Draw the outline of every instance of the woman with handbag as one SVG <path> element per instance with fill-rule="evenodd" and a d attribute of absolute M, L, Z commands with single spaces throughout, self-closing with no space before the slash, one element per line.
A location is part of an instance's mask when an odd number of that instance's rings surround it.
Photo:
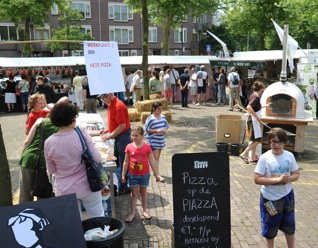
<path fill-rule="evenodd" d="M 55 180 L 54 191 L 56 196 L 58 196 L 75 193 L 78 200 L 79 212 L 81 216 L 81 203 L 84 207 L 89 217 L 100 217 L 104 216 L 104 210 L 102 204 L 102 200 L 101 191 L 92 192 L 90 188 L 87 176 L 85 163 L 82 160 L 82 146 L 81 141 L 75 129 L 76 118 L 78 114 L 78 109 L 75 105 L 62 103 L 60 104 L 56 104 L 51 111 L 50 116 L 53 125 L 57 126 L 59 130 L 45 141 L 44 150 L 47 168 L 50 174 L 55 174 Z M 101 162 L 101 155 L 94 145 L 92 139 L 85 130 L 81 131 L 93 158 L 97 162 Z"/>
<path fill-rule="evenodd" d="M 5 83 L 5 103 L 7 104 L 8 112 L 14 112 L 14 106 L 16 103 L 16 93 L 15 95 L 16 88 L 15 90 L 16 84 L 14 80 L 14 75 L 12 74 L 9 75 L 9 81 L 8 79 Z"/>
<path fill-rule="evenodd" d="M 18 164 L 21 166 L 19 183 L 20 185 L 20 191 L 19 202 L 22 203 L 33 201 L 35 195 L 34 194 L 35 187 L 34 187 L 37 175 L 36 175 L 38 167 L 39 166 L 46 168 L 44 154 L 43 144 L 46 139 L 58 130 L 57 127 L 53 126 L 51 122 L 50 118 L 39 118 L 34 124 L 31 129 L 23 145 L 23 150 L 21 158 Z M 47 197 L 50 197 L 50 193 L 48 193 Z M 46 198 L 43 194 L 42 198 Z M 41 197 L 37 195 L 38 198 Z M 52 190 L 51 193 L 52 196 Z"/>

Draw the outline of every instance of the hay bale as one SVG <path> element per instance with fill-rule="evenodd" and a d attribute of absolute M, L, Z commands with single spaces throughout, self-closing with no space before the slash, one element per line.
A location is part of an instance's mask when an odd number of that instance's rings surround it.
<path fill-rule="evenodd" d="M 129 108 L 128 111 L 130 122 L 135 122 L 140 121 L 140 114 L 136 108 Z"/>
<path fill-rule="evenodd" d="M 160 99 L 160 95 L 155 93 L 156 94 L 150 94 L 149 97 L 150 100 L 155 100 Z"/>
<path fill-rule="evenodd" d="M 151 100 L 139 101 L 136 103 L 136 107 L 140 113 L 143 112 L 150 112 L 151 110 L 152 104 L 156 101 L 160 101 L 162 104 L 164 110 L 168 110 L 168 101 L 166 99 L 162 98 L 161 99 Z"/>
<path fill-rule="evenodd" d="M 144 124 L 149 116 L 151 115 L 151 112 L 143 112 L 142 111 L 140 120 L 142 124 Z M 172 121 L 172 116 L 170 111 L 169 110 L 167 111 L 163 111 L 162 113 L 166 118 L 168 123 L 171 123 Z"/>
<path fill-rule="evenodd" d="M 151 112 L 143 112 L 142 111 L 140 120 L 142 124 L 144 124 L 149 116 L 151 115 Z"/>
<path fill-rule="evenodd" d="M 167 122 L 170 123 L 172 122 L 172 116 L 170 110 L 166 111 L 163 111 L 162 114 L 165 115 Z"/>

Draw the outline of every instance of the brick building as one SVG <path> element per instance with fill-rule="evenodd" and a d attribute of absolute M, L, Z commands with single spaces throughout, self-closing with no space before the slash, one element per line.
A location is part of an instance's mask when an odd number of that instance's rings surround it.
<path fill-rule="evenodd" d="M 120 56 L 131 56 L 142 55 L 142 21 L 139 14 L 132 14 L 130 8 L 121 0 L 114 0 L 110 1 L 104 0 L 73 0 L 72 7 L 78 9 L 83 15 L 82 32 L 89 33 L 94 37 L 96 41 L 117 41 L 118 43 Z M 169 55 L 185 55 L 206 54 L 206 51 L 199 51 L 199 41 L 201 36 L 205 34 L 203 29 L 203 25 L 211 26 L 214 23 L 218 23 L 218 14 L 213 16 L 209 15 L 203 15 L 199 18 L 192 18 L 189 14 L 185 19 L 180 28 L 176 29 L 171 29 L 169 40 Z M 52 29 L 62 25 L 57 19 L 60 14 L 56 5 L 49 12 L 49 22 L 45 23 L 44 27 L 31 26 L 30 31 L 32 40 L 44 40 L 49 39 L 53 36 Z M 23 25 L 18 29 L 15 28 L 14 23 L 8 21 L 6 22 L 0 22 L 0 41 L 14 41 L 23 40 Z M 163 42 L 163 29 L 150 23 L 149 30 L 149 51 L 150 55 L 162 55 L 161 43 Z M 56 56 L 68 56 L 68 51 L 58 51 L 51 53 L 49 48 L 43 43 L 33 43 L 33 56 L 41 56 L 45 57 Z M 0 57 L 22 57 L 22 45 L 13 44 L 11 45 L 0 45 Z M 82 51 L 73 51 L 72 56 L 83 55 Z"/>

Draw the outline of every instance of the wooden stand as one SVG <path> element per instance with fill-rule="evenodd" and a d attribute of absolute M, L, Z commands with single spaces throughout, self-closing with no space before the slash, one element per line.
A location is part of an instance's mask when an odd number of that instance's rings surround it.
<path fill-rule="evenodd" d="M 292 118 L 272 117 L 262 117 L 261 120 L 269 126 L 273 128 L 274 127 L 280 127 L 287 131 L 288 131 L 289 141 L 284 147 L 284 149 L 294 152 L 304 152 L 304 147 L 305 129 L 309 122 L 313 122 L 312 116 L 310 112 L 305 111 L 303 119 Z M 262 144 L 262 149 L 270 149 L 270 146 L 267 141 L 267 134 L 269 130 L 266 127 L 262 126 L 263 139 Z"/>

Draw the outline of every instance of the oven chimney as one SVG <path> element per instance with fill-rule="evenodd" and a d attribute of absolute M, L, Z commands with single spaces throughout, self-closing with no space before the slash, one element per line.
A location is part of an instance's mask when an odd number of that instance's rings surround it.
<path fill-rule="evenodd" d="M 284 25 L 283 43 L 283 51 L 282 64 L 282 68 L 280 76 L 280 81 L 283 83 L 287 81 L 287 58 L 288 40 L 288 30 L 289 26 L 288 25 Z"/>

